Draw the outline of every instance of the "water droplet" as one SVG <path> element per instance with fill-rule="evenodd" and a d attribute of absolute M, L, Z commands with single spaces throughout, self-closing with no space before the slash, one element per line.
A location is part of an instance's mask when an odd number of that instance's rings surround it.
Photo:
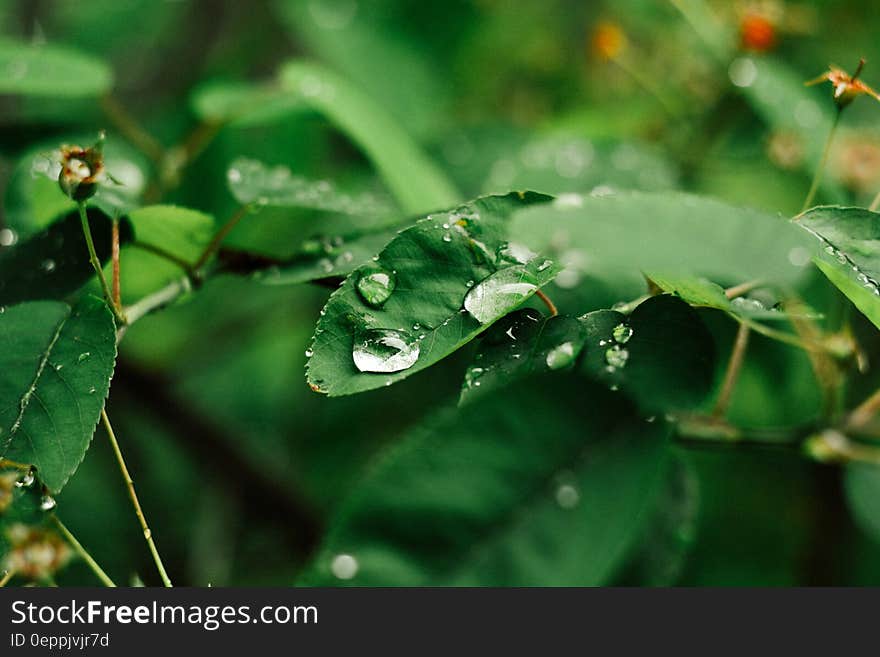
<path fill-rule="evenodd" d="M 96 392 L 96 388 L 93 386 L 89 388 L 88 392 L 89 394 L 93 394 Z"/>
<path fill-rule="evenodd" d="M 0 229 L 0 246 L 6 247 L 14 245 L 17 241 L 18 237 L 16 232 L 8 228 Z"/>
<path fill-rule="evenodd" d="M 54 367 L 55 371 L 60 371 L 62 368 L 63 370 L 63 364 L 55 364 Z"/>
<path fill-rule="evenodd" d="M 575 355 L 574 343 L 570 342 L 565 342 L 555 347 L 549 351 L 546 357 L 546 366 L 552 370 L 560 369 L 569 365 L 573 362 Z"/>
<path fill-rule="evenodd" d="M 43 511 L 49 511 L 53 509 L 57 504 L 55 499 L 50 495 L 46 494 L 42 496 L 40 504 L 40 509 Z"/>
<path fill-rule="evenodd" d="M 746 57 L 741 57 L 734 60 L 730 65 L 728 70 L 728 74 L 731 81 L 735 86 L 743 88 L 752 86 L 757 78 L 758 71 L 754 61 L 750 58 Z"/>
<path fill-rule="evenodd" d="M 372 266 L 364 269 L 362 273 L 358 277 L 356 286 L 360 295 L 367 304 L 374 307 L 379 307 L 385 303 L 394 291 L 396 284 L 396 278 L 394 274 L 378 266 Z"/>
<path fill-rule="evenodd" d="M 41 263 L 41 267 L 46 273 L 50 273 L 54 271 L 56 267 L 55 261 L 51 259 L 46 259 Z"/>
<path fill-rule="evenodd" d="M 474 281 L 472 280 L 468 280 L 466 283 L 466 287 L 470 288 L 473 287 L 474 283 Z"/>
<path fill-rule="evenodd" d="M 15 485 L 20 488 L 25 488 L 30 487 L 34 483 L 35 479 L 35 474 L 33 468 L 30 468 L 16 483 Z"/>
<path fill-rule="evenodd" d="M 311 358 L 313 355 L 313 351 L 312 349 L 308 349 L 305 351 L 305 355 L 307 358 Z"/>
<path fill-rule="evenodd" d="M 354 556 L 347 554 L 339 554 L 334 557 L 331 563 L 331 570 L 334 576 L 343 580 L 349 580 L 355 577 L 359 569 L 359 565 L 357 560 Z"/>
<path fill-rule="evenodd" d="M 451 242 L 452 238 L 450 233 L 446 233 L 442 236 L 442 240 L 447 243 Z"/>
<path fill-rule="evenodd" d="M 799 267 L 803 267 L 809 264 L 811 258 L 808 250 L 802 247 L 793 247 L 788 254 L 788 261 L 794 266 Z"/>
<path fill-rule="evenodd" d="M 90 352 L 84 352 L 78 355 L 77 362 L 80 363 L 86 360 L 90 357 Z"/>
<path fill-rule="evenodd" d="M 559 506 L 564 509 L 571 509 L 577 506 L 580 500 L 580 495 L 577 489 L 572 484 L 561 484 L 556 490 L 555 497 Z"/>
<path fill-rule="evenodd" d="M 629 341 L 633 334 L 633 329 L 629 326 L 623 323 L 616 325 L 612 332 L 612 335 L 615 341 L 620 344 L 624 344 Z"/>
<path fill-rule="evenodd" d="M 737 297 L 731 301 L 731 306 L 739 311 L 748 313 L 753 312 L 761 312 L 766 310 L 766 308 L 759 300 L 743 297 Z"/>
<path fill-rule="evenodd" d="M 537 288 L 536 280 L 523 266 L 514 266 L 497 271 L 477 284 L 469 290 L 464 300 L 464 308 L 476 319 L 481 323 L 489 323 L 502 316 L 528 298 Z"/>
<path fill-rule="evenodd" d="M 613 369 L 621 368 L 625 366 L 628 360 L 629 356 L 628 350 L 618 345 L 615 345 L 606 350 L 605 355 L 605 359 L 608 366 Z"/>
<path fill-rule="evenodd" d="M 536 254 L 523 245 L 515 243 L 509 243 L 499 247 L 496 258 L 509 262 L 521 264 L 526 264 L 536 257 Z"/>
<path fill-rule="evenodd" d="M 562 209 L 572 209 L 582 207 L 584 202 L 583 198 L 580 194 L 572 193 L 563 193 L 554 199 L 553 204 L 554 207 Z"/>
<path fill-rule="evenodd" d="M 360 332 L 356 337 L 353 352 L 353 359 L 356 366 L 362 372 L 390 373 L 405 370 L 412 366 L 418 359 L 420 350 L 418 341 L 412 339 L 405 332 L 389 329 L 367 329 Z"/>
<path fill-rule="evenodd" d="M 240 182 L 242 178 L 242 173 L 237 169 L 233 168 L 228 171 L 227 176 L 229 183 L 236 183 Z"/>

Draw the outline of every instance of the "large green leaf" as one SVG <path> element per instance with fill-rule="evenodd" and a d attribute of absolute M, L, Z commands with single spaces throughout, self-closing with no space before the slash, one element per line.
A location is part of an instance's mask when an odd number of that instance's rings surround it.
<path fill-rule="evenodd" d="M 858 309 L 876 326 L 880 329 L 880 214 L 863 208 L 828 206 L 811 209 L 799 217 L 797 224 L 817 238 L 815 263 L 830 281 L 855 304 Z"/>
<path fill-rule="evenodd" d="M 488 325 L 520 305 L 558 272 L 554 263 L 535 254 L 507 253 L 502 219 L 517 207 L 546 201 L 548 197 L 531 193 L 492 197 L 486 197 L 447 212 L 433 214 L 397 235 L 371 262 L 355 270 L 331 296 L 318 322 L 308 364 L 308 381 L 314 390 L 334 396 L 350 394 L 388 385 L 434 364 L 471 340 Z"/>
<path fill-rule="evenodd" d="M 778 285 L 793 284 L 802 274 L 806 263 L 795 256 L 811 246 L 810 241 L 786 220 L 749 209 L 733 207 L 717 200 L 679 193 L 643 193 L 631 192 L 604 196 L 569 194 L 559 196 L 554 203 L 522 210 L 513 217 L 510 237 L 535 249 L 550 249 L 562 256 L 563 264 L 589 274 L 632 270 L 684 272 L 731 284 L 761 278 Z"/>
<path fill-rule="evenodd" d="M 336 189 L 332 184 L 324 180 L 310 180 L 293 174 L 289 168 L 282 166 L 269 166 L 258 161 L 246 158 L 237 158 L 230 166 L 227 177 L 231 192 L 239 203 L 271 206 L 307 208 L 350 215 L 385 215 L 394 212 L 393 205 L 372 194 L 349 195 Z"/>
<path fill-rule="evenodd" d="M 0 39 L 0 69 L 4 72 L 0 79 L 0 94 L 17 94 L 35 96 L 64 97 L 68 98 L 98 96 L 110 90 L 113 80 L 112 71 L 99 60 L 77 51 L 53 45 L 35 45 Z"/>
<path fill-rule="evenodd" d="M 694 310 L 678 297 L 660 294 L 639 304 L 629 317 L 615 311 L 602 310 L 589 313 L 581 318 L 587 327 L 588 341 L 583 360 L 583 370 L 589 375 L 629 394 L 646 410 L 663 411 L 695 407 L 702 403 L 711 391 L 714 379 L 715 351 L 712 336 Z"/>
<path fill-rule="evenodd" d="M 8 305 L 31 299 L 62 299 L 79 289 L 94 276 L 94 270 L 90 262 L 78 212 L 74 210 L 37 235 L 8 248 L 0 247 L 0 305 Z M 88 215 L 96 251 L 102 262 L 110 258 L 112 221 L 101 211 L 95 208 L 88 208 Z M 120 240 L 126 242 L 131 239 L 131 230 L 127 220 L 120 224 Z"/>
<path fill-rule="evenodd" d="M 103 301 L 94 297 L 87 297 L 72 309 L 62 302 L 48 301 L 29 302 L 7 307 L 0 317 L 0 344 L 5 345 L 0 357 L 0 455 L 11 460 L 36 466 L 40 478 L 49 489 L 58 492 L 78 467 L 89 445 L 108 391 L 116 354 L 116 333 L 112 314 Z"/>
<path fill-rule="evenodd" d="M 396 121 L 366 94 L 343 78 L 319 65 L 302 62 L 290 62 L 281 69 L 280 78 L 284 87 L 301 95 L 310 106 L 322 113 L 363 150 L 373 163 L 406 214 L 416 214 L 451 206 L 460 200 L 459 195 L 450 182 L 441 171 L 400 128 Z"/>
<path fill-rule="evenodd" d="M 440 413 L 415 430 L 384 456 L 341 508 L 316 559 L 302 580 L 307 585 L 410 586 L 450 585 L 509 586 L 598 585 L 610 583 L 646 529 L 655 496 L 661 492 L 668 470 L 667 425 L 639 420 L 624 398 L 598 385 L 584 382 L 573 375 L 554 374 L 531 378 L 460 408 Z"/>

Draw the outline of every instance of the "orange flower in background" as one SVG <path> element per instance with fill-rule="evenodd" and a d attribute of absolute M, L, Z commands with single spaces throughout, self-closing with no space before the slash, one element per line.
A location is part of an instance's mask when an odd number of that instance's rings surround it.
<path fill-rule="evenodd" d="M 869 95 L 880 101 L 880 94 L 858 78 L 865 64 L 865 60 L 861 59 L 855 73 L 851 76 L 839 67 L 832 65 L 827 72 L 816 78 L 805 83 L 808 87 L 827 81 L 833 85 L 833 95 L 836 105 L 841 109 L 847 106 L 859 95 Z"/>
<path fill-rule="evenodd" d="M 628 43 L 626 35 L 620 26 L 616 23 L 609 21 L 600 21 L 595 27 L 592 34 L 591 43 L 591 49 L 595 57 L 604 61 L 609 61 L 617 58 L 620 53 L 625 49 Z"/>
<path fill-rule="evenodd" d="M 744 50 L 748 50 L 756 52 L 766 52 L 771 50 L 776 46 L 777 40 L 777 31 L 773 22 L 763 14 L 752 13 L 745 15 L 740 24 L 740 35 L 741 45 Z"/>

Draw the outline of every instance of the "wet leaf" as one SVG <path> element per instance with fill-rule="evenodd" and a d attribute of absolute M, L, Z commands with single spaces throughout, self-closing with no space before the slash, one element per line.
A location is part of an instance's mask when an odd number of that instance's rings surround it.
<path fill-rule="evenodd" d="M 61 302 L 51 301 L 29 302 L 7 307 L 0 317 L 0 403 L 0 456 L 21 463 L 34 464 L 41 480 L 54 492 L 59 491 L 78 467 L 89 445 L 108 391 L 116 354 L 116 336 L 113 317 L 103 300 L 88 296 L 73 308 Z"/>

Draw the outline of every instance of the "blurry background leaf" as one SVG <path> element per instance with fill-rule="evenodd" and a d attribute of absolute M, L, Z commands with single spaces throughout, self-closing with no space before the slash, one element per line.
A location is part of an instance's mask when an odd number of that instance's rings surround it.
<path fill-rule="evenodd" d="M 113 80 L 112 71 L 101 61 L 81 52 L 53 45 L 36 45 L 0 40 L 0 70 L 5 71 L 0 81 L 0 93 L 40 96 L 74 97 L 83 96 L 99 96 L 111 88 Z"/>

